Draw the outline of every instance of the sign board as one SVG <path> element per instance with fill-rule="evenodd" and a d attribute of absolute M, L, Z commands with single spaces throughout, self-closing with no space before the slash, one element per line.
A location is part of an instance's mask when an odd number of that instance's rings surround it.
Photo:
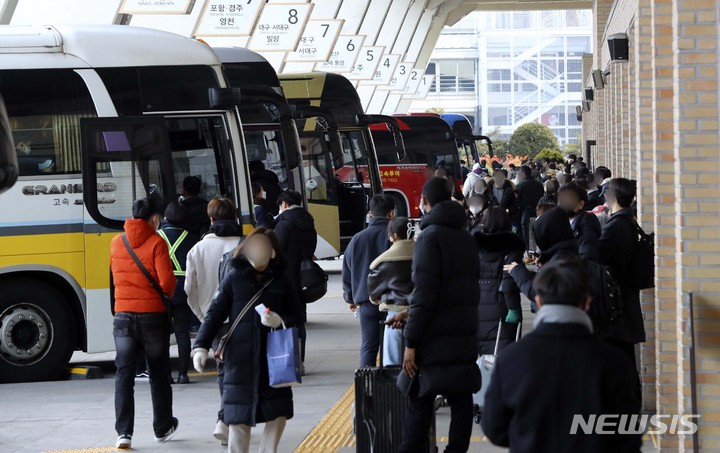
<path fill-rule="evenodd" d="M 405 87 L 401 92 L 405 95 L 413 95 L 418 92 L 419 87 L 423 80 L 425 69 L 418 69 L 416 68 L 411 70 L 410 76 Z"/>
<path fill-rule="evenodd" d="M 265 52 L 281 52 L 294 51 L 297 47 L 300 38 L 312 11 L 313 5 L 306 3 L 269 3 L 263 8 L 249 42 L 249 48 L 254 51 Z"/>
<path fill-rule="evenodd" d="M 195 1 L 189 0 L 123 0 L 117 14 L 189 14 Z"/>
<path fill-rule="evenodd" d="M 322 62 L 327 60 L 337 40 L 343 24 L 345 20 L 309 20 L 301 37 L 296 51 L 289 54 L 286 59 L 287 62 Z"/>
<path fill-rule="evenodd" d="M 377 87 L 381 90 L 386 89 L 393 91 L 403 91 L 412 73 L 415 62 L 399 62 L 388 85 Z"/>
<path fill-rule="evenodd" d="M 315 70 L 338 73 L 348 72 L 352 71 L 365 39 L 365 35 L 340 35 L 335 44 L 329 58 L 325 62 L 316 63 Z"/>
<path fill-rule="evenodd" d="M 421 80 L 419 84 L 418 90 L 412 95 L 407 95 L 406 98 L 413 99 L 425 99 L 428 95 L 432 85 L 435 79 L 435 75 L 424 75 Z"/>
<path fill-rule="evenodd" d="M 384 52 L 385 48 L 384 46 L 365 46 L 360 49 L 360 54 L 355 64 L 351 73 L 347 77 L 352 80 L 372 80 L 374 77 Z"/>
<path fill-rule="evenodd" d="M 192 36 L 249 36 L 252 30 L 256 20 L 264 4 L 264 0 L 207 0 L 198 21 Z"/>
<path fill-rule="evenodd" d="M 364 83 L 371 85 L 389 85 L 392 78 L 398 65 L 401 55 L 397 54 L 387 54 L 382 56 L 381 60 L 374 77 L 371 81 Z"/>

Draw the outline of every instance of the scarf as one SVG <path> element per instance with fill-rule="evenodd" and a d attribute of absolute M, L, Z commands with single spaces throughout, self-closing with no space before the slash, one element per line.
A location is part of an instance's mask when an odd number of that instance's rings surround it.
<path fill-rule="evenodd" d="M 592 334 L 593 330 L 592 321 L 585 311 L 577 307 L 561 304 L 549 304 L 542 306 L 540 310 L 536 314 L 533 325 L 536 329 L 541 323 L 572 323 L 584 325 Z"/>

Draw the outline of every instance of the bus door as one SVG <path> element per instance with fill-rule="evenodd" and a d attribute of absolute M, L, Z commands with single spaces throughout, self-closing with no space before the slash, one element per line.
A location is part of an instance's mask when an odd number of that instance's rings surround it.
<path fill-rule="evenodd" d="M 18 163 L 10 127 L 8 117 L 2 97 L 0 97 L 0 193 L 4 192 L 14 184 L 18 176 Z"/>
<path fill-rule="evenodd" d="M 112 117 L 81 119 L 83 163 L 83 187 L 97 189 L 83 191 L 83 202 L 94 222 L 85 222 L 85 244 L 87 252 L 98 251 L 88 255 L 88 263 L 96 262 L 87 266 L 87 282 L 102 282 L 94 286 L 108 291 L 103 300 L 111 300 L 112 290 L 107 265 L 97 266 L 98 262 L 106 263 L 110 240 L 123 228 L 124 220 L 132 216 L 132 205 L 135 199 L 150 197 L 162 211 L 181 194 L 183 181 L 188 176 L 198 176 L 202 182 L 201 196 L 208 200 L 221 194 L 231 197 L 239 204 L 243 204 L 238 195 L 239 191 L 232 175 L 234 166 L 229 151 L 230 145 L 224 116 L 220 114 L 203 114 L 195 116 L 178 116 Z M 113 346 L 111 326 L 95 326 L 88 330 L 88 352 L 110 350 Z M 91 311 L 88 306 L 88 318 L 93 317 L 96 323 L 110 322 L 109 318 L 98 318 L 96 307 Z M 109 315 L 111 310 L 105 307 L 104 312 Z"/>

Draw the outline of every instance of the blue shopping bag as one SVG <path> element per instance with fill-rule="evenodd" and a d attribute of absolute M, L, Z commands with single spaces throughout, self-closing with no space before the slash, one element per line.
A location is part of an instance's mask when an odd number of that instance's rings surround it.
<path fill-rule="evenodd" d="M 271 330 L 267 335 L 267 358 L 269 377 L 269 383 L 271 387 L 276 388 L 290 387 L 301 383 L 301 376 L 299 372 L 300 359 L 299 336 L 298 328 L 286 328 L 283 323 L 283 329 Z"/>

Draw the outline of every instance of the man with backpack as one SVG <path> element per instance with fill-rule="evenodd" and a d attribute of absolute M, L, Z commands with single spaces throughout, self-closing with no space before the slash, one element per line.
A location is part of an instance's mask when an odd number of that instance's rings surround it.
<path fill-rule="evenodd" d="M 301 348 L 301 361 L 300 370 L 301 374 L 305 374 L 305 358 L 307 334 L 305 327 L 307 320 L 307 308 L 305 304 L 312 301 L 306 300 L 303 294 L 301 282 L 301 265 L 304 260 L 312 260 L 317 244 L 317 234 L 312 216 L 302 205 L 302 194 L 291 190 L 285 190 L 278 197 L 277 202 L 280 213 L 274 222 L 274 230 L 284 257 L 286 276 L 303 301 L 304 316 L 302 320 L 303 324 L 298 326 Z"/>
<path fill-rule="evenodd" d="M 642 441 L 640 432 L 633 432 L 632 417 L 640 413 L 640 400 L 633 390 L 633 364 L 617 349 L 593 337 L 593 324 L 586 312 L 592 303 L 587 283 L 590 278 L 579 259 L 567 257 L 554 259 L 541 268 L 534 281 L 535 301 L 539 309 L 534 322 L 534 330 L 519 342 L 509 346 L 498 355 L 494 365 L 493 376 L 486 394 L 482 424 L 483 432 L 494 444 L 510 448 L 510 452 L 563 453 L 603 453 L 614 452 L 639 453 Z M 610 434 L 587 433 L 573 424 L 579 414 L 586 421 L 588 415 L 617 417 L 610 420 L 619 421 L 617 425 L 603 425 Z M 619 417 L 628 417 L 629 423 Z"/>
<path fill-rule="evenodd" d="M 636 195 L 636 187 L 633 181 L 623 178 L 616 178 L 609 181 L 605 194 L 606 204 L 610 209 L 611 217 L 603 227 L 599 242 L 600 261 L 611 269 L 618 282 L 623 308 L 622 316 L 612 326 L 608 341 L 623 351 L 635 366 L 635 345 L 646 340 L 643 318 L 640 303 L 639 287 L 645 286 L 638 279 L 638 269 L 633 264 L 633 259 L 638 247 L 638 228 L 631 205 Z M 636 391 L 641 394 L 641 383 L 636 369 Z"/>
<path fill-rule="evenodd" d="M 184 288 L 188 298 L 188 304 L 200 321 L 204 320 L 219 285 L 219 267 L 224 255 L 236 248 L 239 244 L 243 234 L 241 226 L 237 222 L 237 213 L 235 205 L 229 198 L 219 197 L 209 201 L 207 213 L 211 221 L 209 232 L 187 253 L 186 278 Z M 227 445 L 229 428 L 223 421 L 223 410 L 221 406 L 213 436 L 220 441 L 222 445 Z M 222 401 L 224 366 L 218 362 L 218 382 Z M 227 332 L 227 322 L 214 341 L 213 347 L 217 346 L 220 338 Z"/>

